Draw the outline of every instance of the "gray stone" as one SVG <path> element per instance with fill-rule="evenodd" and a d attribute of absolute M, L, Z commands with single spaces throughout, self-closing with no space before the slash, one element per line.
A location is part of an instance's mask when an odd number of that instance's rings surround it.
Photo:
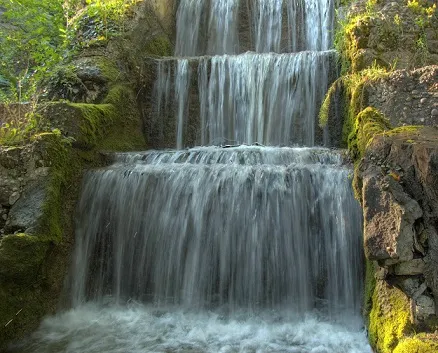
<path fill-rule="evenodd" d="M 418 275 L 423 273 L 424 272 L 425 264 L 423 260 L 424 259 L 415 259 L 405 262 L 401 262 L 397 264 L 394 268 L 394 274 L 397 275 Z"/>
<path fill-rule="evenodd" d="M 413 298 L 415 294 L 419 289 L 420 285 L 420 283 L 419 279 L 414 277 L 415 278 L 410 277 L 412 278 L 407 278 L 402 281 L 401 282 L 401 287 L 402 291 L 408 295 L 409 297 Z M 422 293 L 421 291 L 420 296 Z"/>
<path fill-rule="evenodd" d="M 433 116 L 438 116 L 438 109 L 432 109 L 431 114 Z"/>
<path fill-rule="evenodd" d="M 16 191 L 14 192 L 9 196 L 9 200 L 8 201 L 10 205 L 14 205 L 20 197 L 20 193 Z"/>
<path fill-rule="evenodd" d="M 427 288 L 427 287 L 426 283 L 422 283 L 420 287 L 413 293 L 412 298 L 416 300 L 417 299 L 424 293 Z"/>
<path fill-rule="evenodd" d="M 25 189 L 21 197 L 11 208 L 9 213 L 7 231 L 10 232 L 21 231 L 25 232 L 29 229 L 37 229 L 41 217 L 43 213 L 43 207 L 46 200 L 47 190 L 46 191 L 47 183 L 44 179 L 37 182 L 30 183 Z"/>
<path fill-rule="evenodd" d="M 435 304 L 433 299 L 427 296 L 423 295 L 422 295 L 415 300 L 416 307 L 415 305 L 415 316 L 416 320 L 422 321 L 426 319 L 430 316 L 435 314 Z"/>

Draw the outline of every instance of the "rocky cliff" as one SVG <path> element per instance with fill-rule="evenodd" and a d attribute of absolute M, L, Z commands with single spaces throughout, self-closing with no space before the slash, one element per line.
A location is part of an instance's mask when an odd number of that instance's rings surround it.
<path fill-rule="evenodd" d="M 357 1 L 342 12 L 344 16 L 338 39 L 338 45 L 344 60 L 344 74 L 332 88 L 327 101 L 333 100 L 336 92 L 342 91 L 346 98 L 343 133 L 344 141 L 355 161 L 354 188 L 363 205 L 364 227 L 364 250 L 368 261 L 364 313 L 367 321 L 370 343 L 380 353 L 438 352 L 437 326 L 438 292 L 437 216 L 438 178 L 438 60 L 436 50 L 438 37 L 436 4 L 426 1 Z"/>

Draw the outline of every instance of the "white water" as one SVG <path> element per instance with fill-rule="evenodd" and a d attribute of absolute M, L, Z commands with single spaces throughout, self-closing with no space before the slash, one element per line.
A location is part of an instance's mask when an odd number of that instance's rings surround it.
<path fill-rule="evenodd" d="M 154 121 L 154 129 L 163 130 L 164 117 L 173 115 L 177 125 L 177 142 L 176 147 L 180 149 L 186 147 L 185 136 L 188 119 L 192 118 L 188 113 L 191 104 L 199 107 L 199 121 L 198 126 L 200 138 L 198 142 L 202 145 L 221 144 L 261 143 L 267 145 L 290 145 L 294 144 L 314 146 L 315 128 L 319 108 L 328 85 L 327 75 L 335 55 L 333 50 L 323 52 L 304 52 L 293 54 L 260 54 L 248 53 L 236 56 L 219 56 L 172 60 L 159 60 L 158 65 L 158 75 L 154 92 L 156 107 L 156 115 Z M 190 85 L 190 77 L 197 77 L 195 85 Z M 191 96 L 199 96 L 195 102 Z"/>
<path fill-rule="evenodd" d="M 220 311 L 191 311 L 178 308 L 157 308 L 136 303 L 131 303 L 125 306 L 88 304 L 45 320 L 40 329 L 25 344 L 15 348 L 15 353 L 144 353 L 148 352 L 183 353 L 372 353 L 367 345 L 365 336 L 360 327 L 360 321 L 357 317 L 348 322 L 328 322 L 310 313 L 303 318 L 298 320 L 286 311 L 277 312 L 265 311 L 250 315 L 246 311 L 230 315 Z"/>
<path fill-rule="evenodd" d="M 175 53 L 177 57 L 187 56 L 237 54 L 248 50 L 260 53 L 275 52 L 295 52 L 305 50 L 322 51 L 330 49 L 332 45 L 333 19 L 333 0 L 255 0 L 251 1 L 237 0 L 181 0 L 179 6 L 177 14 L 177 35 Z"/>

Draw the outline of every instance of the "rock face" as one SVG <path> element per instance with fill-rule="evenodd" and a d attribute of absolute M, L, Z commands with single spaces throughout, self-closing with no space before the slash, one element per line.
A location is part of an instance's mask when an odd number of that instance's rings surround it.
<path fill-rule="evenodd" d="M 383 1 L 361 1 L 353 1 L 349 11 L 354 21 L 349 24 L 347 41 L 355 44 L 348 50 L 353 50 L 349 55 L 354 70 L 358 71 L 371 66 L 375 63 L 380 66 L 393 67 L 400 69 L 411 69 L 432 64 L 438 62 L 438 38 L 437 33 L 438 23 L 433 1 L 409 2 L 405 0 Z"/>
<path fill-rule="evenodd" d="M 425 127 L 406 131 L 400 130 L 377 136 L 368 147 L 360 168 L 363 180 L 362 192 L 364 211 L 364 240 L 365 252 L 369 260 L 376 260 L 385 271 L 384 279 L 400 288 L 412 299 L 414 322 L 423 322 L 434 317 L 438 304 L 438 133 L 438 128 Z"/>
<path fill-rule="evenodd" d="M 40 210 L 45 200 L 44 191 L 45 179 L 49 172 L 49 166 L 44 162 L 43 157 L 45 152 L 43 146 L 37 143 L 35 143 L 20 147 L 0 148 L 0 211 L 1 215 L 0 222 L 0 236 L 4 234 L 11 234 L 15 232 L 23 232 L 28 229 L 37 227 L 41 214 Z M 30 208 L 28 206 L 32 204 Z"/>
<path fill-rule="evenodd" d="M 403 70 L 396 71 L 385 77 L 377 80 L 366 87 L 366 94 L 370 105 L 380 110 L 390 121 L 392 126 L 413 125 L 419 125 L 438 126 L 438 65 L 431 65 L 413 71 Z"/>
<path fill-rule="evenodd" d="M 174 22 L 174 0 L 152 0 L 143 2 L 136 10 L 136 17 L 129 22 L 129 32 L 104 45 L 88 48 L 69 64 L 55 72 L 47 88 L 46 97 L 53 99 L 68 99 L 72 102 L 51 102 L 42 106 L 39 112 L 53 131 L 49 130 L 32 137 L 32 141 L 13 147 L 0 147 L 0 352 L 8 342 L 22 337 L 37 327 L 42 317 L 56 310 L 70 258 L 70 248 L 74 238 L 74 226 L 75 202 L 79 191 L 82 169 L 104 165 L 100 151 L 123 151 L 142 150 L 146 148 L 136 97 L 142 85 L 145 73 L 141 71 L 144 56 L 169 52 Z"/>

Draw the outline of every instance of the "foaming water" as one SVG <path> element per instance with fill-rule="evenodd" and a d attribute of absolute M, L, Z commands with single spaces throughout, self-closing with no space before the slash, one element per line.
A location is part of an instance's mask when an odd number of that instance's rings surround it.
<path fill-rule="evenodd" d="M 71 290 L 73 303 L 78 304 L 90 299 L 97 300 L 109 294 L 122 302 L 128 298 L 202 308 L 226 305 L 230 310 L 272 308 L 285 305 L 302 313 L 320 306 L 330 315 L 359 310 L 361 294 L 360 210 L 348 182 L 349 169 L 342 165 L 342 158 L 337 152 L 326 149 L 290 148 L 271 148 L 244 146 L 229 148 L 201 147 L 190 150 L 121 154 L 115 164 L 107 168 L 88 172 L 84 184 L 77 228 L 77 245 Z"/>
<path fill-rule="evenodd" d="M 353 317 L 339 322 L 328 322 L 314 314 L 309 314 L 299 320 L 286 311 L 263 311 L 256 313 L 238 312 L 231 314 L 219 311 L 195 311 L 178 308 L 160 308 L 133 303 L 123 306 L 89 303 L 45 320 L 38 331 L 22 344 L 10 350 L 15 353 L 142 353 L 150 352 L 181 353 L 329 353 L 372 353 L 358 319 Z"/>
<path fill-rule="evenodd" d="M 196 106 L 199 117 L 198 128 L 199 132 L 198 143 L 202 145 L 232 143 L 237 144 L 246 143 L 251 144 L 256 142 L 268 145 L 290 145 L 295 144 L 313 146 L 315 138 L 315 128 L 319 108 L 328 85 L 328 76 L 334 61 L 335 51 L 324 52 L 304 52 L 293 54 L 262 54 L 248 53 L 236 56 L 220 56 L 185 59 L 159 60 L 157 69 L 158 73 L 154 93 L 155 110 L 154 129 L 163 131 L 163 126 L 166 116 L 173 116 L 177 126 L 176 148 L 186 147 L 185 136 L 188 132 L 188 120 L 193 118 L 192 106 Z"/>
<path fill-rule="evenodd" d="M 261 146 L 244 145 L 240 146 L 227 146 L 220 148 L 209 146 L 204 146 L 192 148 L 185 150 L 170 150 L 160 151 L 152 150 L 141 152 L 116 153 L 116 161 L 126 163 L 142 163 L 153 164 L 176 163 L 213 164 L 230 164 L 253 165 L 267 164 L 274 165 L 307 164 L 331 164 L 340 166 L 345 163 L 345 156 L 342 152 L 325 148 L 292 147 L 271 147 Z"/>
<path fill-rule="evenodd" d="M 249 50 L 261 53 L 274 52 L 294 52 L 306 50 L 320 51 L 331 49 L 332 43 L 334 0 L 300 0 L 296 1 L 286 0 L 256 0 L 252 1 L 234 0 L 181 0 L 177 12 L 177 34 L 175 56 L 219 55 L 226 54 L 238 54 Z"/>

